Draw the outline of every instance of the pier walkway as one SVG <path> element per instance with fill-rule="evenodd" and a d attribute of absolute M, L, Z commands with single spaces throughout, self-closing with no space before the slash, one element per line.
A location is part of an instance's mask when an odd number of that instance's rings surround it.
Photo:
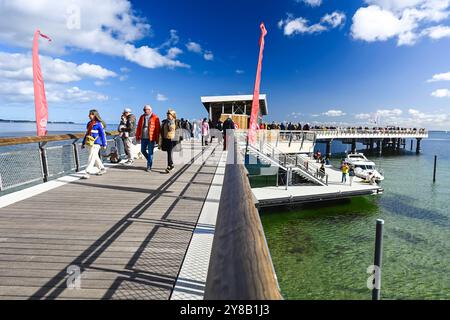
<path fill-rule="evenodd" d="M 143 160 L 136 161 L 134 166 L 115 165 L 108 168 L 108 173 L 102 176 L 92 176 L 87 180 L 79 180 L 79 173 L 0 197 L 0 299 L 174 299 L 173 292 L 176 286 L 177 297 L 201 298 L 205 284 L 216 214 L 218 208 L 224 168 L 218 173 L 219 164 L 224 155 L 221 147 L 214 144 L 204 148 L 196 142 L 191 162 L 177 165 L 173 173 L 165 174 L 166 152 L 155 152 L 154 172 L 144 172 L 145 164 Z M 67 281 L 71 279 L 68 270 L 81 270 L 81 281 L 78 288 L 68 288 Z M 205 245 L 201 244 L 202 235 L 210 237 Z M 214 199 L 209 197 L 214 186 Z M 195 253 L 202 256 L 196 262 Z M 197 238 L 196 245 L 192 248 L 192 242 Z M 200 264 L 193 267 L 193 261 Z"/>

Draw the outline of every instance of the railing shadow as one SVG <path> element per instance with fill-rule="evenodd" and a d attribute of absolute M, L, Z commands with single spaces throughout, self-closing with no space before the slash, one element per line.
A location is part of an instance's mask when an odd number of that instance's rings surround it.
<path fill-rule="evenodd" d="M 191 162 L 186 164 L 171 176 L 151 194 L 142 201 L 101 236 L 95 241 L 95 245 L 91 245 L 68 265 L 75 265 L 79 266 L 82 272 L 93 267 L 92 265 L 108 248 L 112 244 L 133 224 L 133 220 L 141 217 L 159 198 L 163 194 L 176 182 L 179 177 L 183 175 L 191 166 L 195 164 L 195 160 L 203 155 L 203 153 L 208 149 L 204 149 L 193 158 Z M 53 278 L 48 281 L 28 299 L 55 299 L 67 288 L 65 282 L 67 274 L 65 268 L 56 274 Z M 156 225 L 143 241 L 127 265 L 126 269 L 132 269 L 142 253 L 142 250 L 147 246 L 161 226 Z M 124 279 L 118 279 L 109 289 L 103 298 L 108 298 L 120 287 L 120 283 Z M 175 207 L 180 198 L 177 198 L 171 205 L 163 215 L 160 220 L 166 220 Z M 190 180 L 194 180 L 201 168 L 201 166 Z M 189 186 L 189 181 L 181 193 L 182 194 L 186 191 Z M 175 284 L 175 279 L 172 282 L 172 289 Z"/>

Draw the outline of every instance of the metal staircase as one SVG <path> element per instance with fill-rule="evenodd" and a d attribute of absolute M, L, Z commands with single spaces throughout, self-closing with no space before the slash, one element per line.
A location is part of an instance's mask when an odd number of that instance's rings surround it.
<path fill-rule="evenodd" d="M 306 163 L 303 158 L 296 154 L 286 154 L 281 152 L 275 147 L 267 143 L 256 144 L 256 146 L 250 145 L 246 145 L 245 143 L 241 143 L 241 149 L 245 149 L 250 154 L 256 157 L 266 164 L 274 165 L 286 173 L 286 184 L 289 185 L 293 180 L 296 174 L 306 181 L 317 185 L 326 186 L 328 182 L 328 175 L 320 176 L 319 168 L 311 165 L 306 161 Z"/>

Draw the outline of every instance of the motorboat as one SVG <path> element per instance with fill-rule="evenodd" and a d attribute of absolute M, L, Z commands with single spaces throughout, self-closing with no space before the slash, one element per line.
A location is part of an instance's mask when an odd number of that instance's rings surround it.
<path fill-rule="evenodd" d="M 351 153 L 345 158 L 345 162 L 349 164 L 350 166 L 354 168 L 355 174 L 358 177 L 364 179 L 368 181 L 372 179 L 377 182 L 384 180 L 384 176 L 376 169 L 375 163 L 369 160 L 361 153 Z M 373 178 L 369 177 L 373 175 Z"/>

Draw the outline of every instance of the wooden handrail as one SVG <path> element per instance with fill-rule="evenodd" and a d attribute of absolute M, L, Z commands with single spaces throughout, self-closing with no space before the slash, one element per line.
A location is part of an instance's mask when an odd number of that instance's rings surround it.
<path fill-rule="evenodd" d="M 53 134 L 40 137 L 36 136 L 16 137 L 10 137 L 0 138 L 0 146 L 7 146 L 34 143 L 49 142 L 56 141 L 73 140 L 80 139 L 84 138 L 85 133 L 83 131 L 82 133 L 64 134 Z M 110 132 L 106 132 L 107 135 L 117 135 L 120 133 L 117 131 Z"/>
<path fill-rule="evenodd" d="M 229 151 L 220 201 L 216 226 L 204 297 L 205 300 L 278 300 L 282 298 L 266 241 L 258 211 L 253 201 L 253 196 L 244 166 L 241 161 L 233 162 L 233 158 L 238 152 L 236 143 L 230 145 L 230 149 L 234 148 L 234 153 Z"/>

